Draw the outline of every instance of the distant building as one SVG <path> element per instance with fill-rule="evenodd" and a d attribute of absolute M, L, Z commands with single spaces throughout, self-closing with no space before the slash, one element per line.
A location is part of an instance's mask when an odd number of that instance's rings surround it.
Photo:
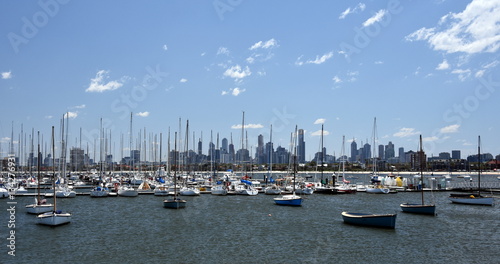
<path fill-rule="evenodd" d="M 138 164 L 140 163 L 140 150 L 131 150 L 130 155 L 130 159 L 131 163 Z"/>
<path fill-rule="evenodd" d="M 439 153 L 439 159 L 445 160 L 449 160 L 451 157 L 450 153 L 448 152 L 443 152 Z"/>
<path fill-rule="evenodd" d="M 84 150 L 80 148 L 71 148 L 70 151 L 70 166 L 72 170 L 78 171 L 82 169 L 83 169 L 84 161 Z"/>
<path fill-rule="evenodd" d="M 400 147 L 398 151 L 399 159 L 399 163 L 405 163 L 406 161 L 406 157 L 405 152 L 403 147 Z"/>
<path fill-rule="evenodd" d="M 459 150 L 452 150 L 452 151 L 451 155 L 452 159 L 458 160 L 461 159 L 461 151 Z"/>
<path fill-rule="evenodd" d="M 385 159 L 388 160 L 394 157 L 395 157 L 395 151 L 394 144 L 390 141 L 389 141 L 388 145 L 385 146 Z"/>
<path fill-rule="evenodd" d="M 353 162 L 357 161 L 358 152 L 357 145 L 357 144 L 353 138 L 353 140 L 351 144 L 351 159 L 350 157 L 351 162 Z"/>
<path fill-rule="evenodd" d="M 384 160 L 386 159 L 385 154 L 385 146 L 381 144 L 381 145 L 378 146 L 378 157 L 380 160 Z"/>
<path fill-rule="evenodd" d="M 306 162 L 305 147 L 304 135 L 304 131 L 303 129 L 299 129 L 298 132 L 298 138 L 297 155 L 298 163 L 304 163 Z"/>

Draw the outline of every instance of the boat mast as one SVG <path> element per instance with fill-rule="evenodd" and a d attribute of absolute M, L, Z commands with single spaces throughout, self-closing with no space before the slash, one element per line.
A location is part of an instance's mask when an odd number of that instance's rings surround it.
<path fill-rule="evenodd" d="M 55 212 L 56 210 L 56 205 L 55 180 L 56 173 L 55 170 L 55 145 L 54 130 L 54 126 L 52 126 L 52 165 L 53 169 L 52 184 L 53 193 L 54 201 L 53 211 Z"/>
<path fill-rule="evenodd" d="M 421 200 L 423 206 L 424 204 L 424 193 L 423 186 L 424 188 L 423 170 L 423 150 L 422 141 L 422 137 L 420 134 L 420 151 L 419 155 L 420 167 L 420 176 L 421 184 Z"/>
<path fill-rule="evenodd" d="M 40 143 L 40 135 L 39 131 L 37 132 L 38 136 L 38 143 L 37 160 L 37 172 L 38 170 L 37 177 L 38 184 L 37 189 L 37 205 L 40 205 L 40 183 L 41 179 L 40 174 L 41 160 Z"/>
<path fill-rule="evenodd" d="M 480 136 L 478 136 L 478 195 L 480 198 L 481 186 L 481 162 L 480 145 L 481 145 Z"/>
<path fill-rule="evenodd" d="M 321 133 L 321 151 L 320 149 L 321 153 L 321 181 L 323 184 L 323 172 L 324 156 L 324 152 L 323 150 L 324 146 L 323 137 L 324 133 L 323 135 L 323 130 L 324 124 L 322 124 Z M 333 184 L 334 185 L 335 185 L 334 181 Z M 329 180 L 325 181 L 328 182 L 328 181 Z"/>

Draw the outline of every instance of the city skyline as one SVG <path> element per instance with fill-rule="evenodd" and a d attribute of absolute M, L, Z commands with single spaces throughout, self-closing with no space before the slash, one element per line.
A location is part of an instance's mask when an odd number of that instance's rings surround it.
<path fill-rule="evenodd" d="M 330 153 L 340 153 L 344 135 L 347 141 L 373 145 L 373 119 L 377 118 L 377 139 L 381 143 L 391 142 L 406 149 L 418 149 L 418 136 L 422 134 L 425 152 L 436 156 L 445 151 L 460 150 L 463 156 L 476 153 L 478 135 L 482 137 L 482 150 L 496 155 L 500 152 L 500 124 L 493 118 L 498 109 L 500 78 L 500 38 L 500 2 L 484 0 L 444 1 L 328 1 L 306 2 L 231 1 L 221 0 L 196 3 L 187 1 L 153 1 L 141 2 L 126 0 L 120 2 L 39 0 L 31 2 L 3 1 L 0 14 L 0 93 L 2 99 L 0 125 L 0 156 L 6 156 L 11 141 L 27 142 L 32 131 L 39 131 L 46 143 L 53 125 L 59 137 L 61 118 L 69 117 L 68 146 L 91 145 L 100 137 L 101 127 L 115 145 L 115 157 L 119 152 L 121 135 L 129 148 L 130 114 L 133 114 L 132 137 L 136 142 L 140 131 L 146 136 L 177 132 L 184 137 L 186 120 L 190 121 L 190 148 L 202 138 L 205 150 L 211 134 L 232 140 L 237 150 L 247 136 L 255 154 L 259 146 L 258 135 L 263 134 L 264 143 L 269 142 L 272 124 L 272 143 L 286 149 L 296 125 L 303 130 L 304 153 L 299 154 L 302 160 L 311 160 L 320 149 L 320 133 L 323 125 L 323 144 Z M 241 136 L 242 112 L 245 112 L 245 136 Z"/>

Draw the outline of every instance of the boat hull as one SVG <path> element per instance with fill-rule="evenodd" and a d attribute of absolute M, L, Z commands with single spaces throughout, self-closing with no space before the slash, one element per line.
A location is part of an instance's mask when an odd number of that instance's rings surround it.
<path fill-rule="evenodd" d="M 450 196 L 449 199 L 452 203 L 463 204 L 476 205 L 480 205 L 493 206 L 494 201 L 493 197 L 487 197 L 470 195 L 466 195 L 460 194 L 462 195 Z"/>
<path fill-rule="evenodd" d="M 301 206 L 302 200 L 303 200 L 300 196 L 294 195 L 284 195 L 281 197 L 274 198 L 274 201 L 276 205 L 295 206 Z"/>
<path fill-rule="evenodd" d="M 409 213 L 422 214 L 431 215 L 435 215 L 435 209 L 436 209 L 435 205 L 428 204 L 428 205 L 404 203 L 400 205 L 400 206 L 403 212 Z"/>
<path fill-rule="evenodd" d="M 56 197 L 59 198 L 72 198 L 76 197 L 76 192 L 74 191 L 56 191 Z"/>
<path fill-rule="evenodd" d="M 41 205 L 33 204 L 29 204 L 31 205 L 26 205 L 27 213 L 32 214 L 39 214 L 49 212 L 53 210 L 53 205 L 51 204 L 39 204 Z"/>
<path fill-rule="evenodd" d="M 118 196 L 129 197 L 134 197 L 138 196 L 138 191 L 132 188 L 123 188 L 118 190 Z"/>
<path fill-rule="evenodd" d="M 342 212 L 342 215 L 344 223 L 363 226 L 379 227 L 386 228 L 395 228 L 397 214 L 374 214 L 356 213 Z"/>
<path fill-rule="evenodd" d="M 57 226 L 67 224 L 71 222 L 71 215 L 70 213 L 50 212 L 46 212 L 48 213 L 44 213 L 37 216 L 37 223 L 43 225 L 53 226 Z"/>
<path fill-rule="evenodd" d="M 163 205 L 164 208 L 177 209 L 185 208 L 186 206 L 186 200 L 178 199 L 166 199 L 168 200 L 164 200 Z"/>
<path fill-rule="evenodd" d="M 366 193 L 379 194 L 388 194 L 390 191 L 390 189 L 386 188 L 366 188 Z"/>

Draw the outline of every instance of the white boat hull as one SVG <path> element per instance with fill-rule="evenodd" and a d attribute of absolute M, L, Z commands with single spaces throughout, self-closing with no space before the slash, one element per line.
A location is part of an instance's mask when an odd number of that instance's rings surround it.
<path fill-rule="evenodd" d="M 138 191 L 132 188 L 123 188 L 125 189 L 120 189 L 118 190 L 118 194 L 119 196 L 128 197 L 134 197 L 138 196 Z"/>
<path fill-rule="evenodd" d="M 76 192 L 74 191 L 56 191 L 56 197 L 59 198 L 72 198 L 76 197 Z"/>
<path fill-rule="evenodd" d="M 449 200 L 453 203 L 461 204 L 478 205 L 483 205 L 492 206 L 494 202 L 494 201 L 493 197 L 449 197 Z"/>
<path fill-rule="evenodd" d="M 211 189 L 211 194 L 214 195 L 222 196 L 227 195 L 228 191 L 225 188 L 221 187 L 215 187 Z"/>
<path fill-rule="evenodd" d="M 53 210 L 53 205 L 51 204 L 40 204 L 42 205 L 34 204 L 29 204 L 31 205 L 26 205 L 27 213 L 32 214 L 39 214 L 49 212 Z"/>
<path fill-rule="evenodd" d="M 37 223 L 43 225 L 53 226 L 57 226 L 70 223 L 71 221 L 71 214 L 69 213 L 49 212 L 45 213 L 44 213 L 37 216 Z"/>
<path fill-rule="evenodd" d="M 367 193 L 380 194 L 387 194 L 391 191 L 390 190 L 389 188 L 371 188 L 367 187 L 366 190 Z"/>

